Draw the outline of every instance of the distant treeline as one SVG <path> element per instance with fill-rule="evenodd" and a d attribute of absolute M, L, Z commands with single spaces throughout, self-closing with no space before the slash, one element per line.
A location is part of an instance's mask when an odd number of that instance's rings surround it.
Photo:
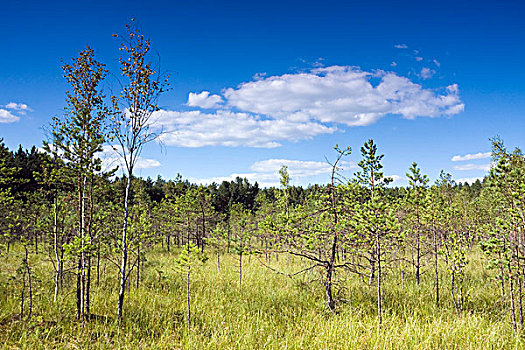
<path fill-rule="evenodd" d="M 29 149 L 25 149 L 20 145 L 16 151 L 9 149 L 0 138 L 0 165 L 15 175 L 0 181 L 0 189 L 10 189 L 14 196 L 24 200 L 29 192 L 49 189 L 47 184 L 38 181 L 38 175 L 42 173 L 49 156 L 34 145 Z M 257 182 L 252 184 L 245 178 L 238 177 L 234 180 L 210 184 L 205 187 L 211 196 L 214 210 L 224 215 L 228 213 L 233 204 L 242 204 L 247 210 L 257 210 L 256 198 L 259 193 L 263 193 L 270 201 L 275 202 L 275 187 L 265 188 L 260 188 Z M 164 179 L 159 175 L 155 180 L 150 177 L 144 179 L 139 177 L 134 178 L 136 188 L 142 188 L 152 202 L 158 203 L 168 196 L 178 196 L 184 194 L 190 188 L 195 188 L 200 185 L 185 180 L 179 173 L 175 179 Z M 320 192 L 324 185 L 314 184 L 307 187 L 291 185 L 289 191 L 289 200 L 292 205 L 304 204 L 309 195 Z M 114 176 L 103 178 L 109 199 L 119 202 L 124 192 L 126 181 L 125 177 Z M 471 184 L 467 183 L 454 183 L 453 187 L 459 190 L 465 189 L 474 197 L 479 196 L 483 187 L 483 182 L 478 179 Z M 390 198 L 403 199 L 407 194 L 406 187 L 392 186 L 385 189 L 385 195 Z"/>

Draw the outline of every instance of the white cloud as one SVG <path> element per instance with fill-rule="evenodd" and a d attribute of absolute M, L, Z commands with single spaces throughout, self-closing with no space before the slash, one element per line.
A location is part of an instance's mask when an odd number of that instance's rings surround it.
<path fill-rule="evenodd" d="M 198 107 L 206 109 L 218 108 L 223 101 L 220 96 L 215 94 L 211 95 L 209 91 L 203 91 L 200 93 L 189 93 L 187 105 L 193 107 Z"/>
<path fill-rule="evenodd" d="M 27 104 L 21 103 L 9 102 L 6 106 L 5 104 L 5 108 L 21 112 L 23 113 L 28 111 L 31 112 L 32 110 Z"/>
<path fill-rule="evenodd" d="M 396 67 L 397 66 L 397 62 L 393 61 L 392 61 L 391 65 L 392 67 Z"/>
<path fill-rule="evenodd" d="M 418 56 L 414 58 L 417 59 L 415 60 L 419 62 L 423 60 L 423 57 Z"/>
<path fill-rule="evenodd" d="M 0 123 L 10 123 L 18 121 L 20 118 L 9 111 L 4 109 L 0 109 Z"/>
<path fill-rule="evenodd" d="M 28 112 L 31 112 L 32 110 L 27 104 L 21 103 L 9 102 L 4 106 L 0 106 L 5 108 L 0 108 L 0 123 L 9 123 L 16 122 L 20 120 L 20 115 L 24 115 Z"/>
<path fill-rule="evenodd" d="M 139 158 L 136 163 L 135 169 L 144 169 L 153 168 L 161 166 L 161 163 L 155 159 Z"/>
<path fill-rule="evenodd" d="M 230 181 L 234 180 L 238 177 L 242 178 L 246 178 L 252 183 L 257 182 L 262 187 L 280 186 L 280 179 L 279 170 L 285 164 L 288 168 L 288 172 L 290 176 L 291 183 L 297 185 L 306 185 L 310 183 L 311 177 L 322 175 L 326 175 L 327 182 L 332 170 L 332 166 L 326 162 L 314 161 L 308 161 L 284 159 L 269 159 L 261 161 L 257 161 L 250 166 L 251 173 L 234 173 L 228 176 L 206 178 L 204 179 L 190 178 L 189 181 L 201 184 L 221 183 L 223 181 Z M 357 167 L 353 162 L 344 161 L 340 166 L 344 169 L 349 169 Z"/>
<path fill-rule="evenodd" d="M 474 170 L 478 170 L 489 171 L 491 167 L 491 164 L 477 164 L 467 163 L 469 164 L 458 165 L 453 167 L 454 170 L 465 171 Z"/>
<path fill-rule="evenodd" d="M 296 122 L 280 119 L 264 119 L 256 115 L 220 110 L 213 113 L 205 113 L 198 111 L 181 112 L 177 111 L 156 111 L 155 126 L 162 129 L 166 132 L 159 139 L 167 145 L 175 145 L 185 147 L 222 146 L 228 146 L 232 147 L 243 146 L 265 148 L 271 148 L 280 146 L 279 141 L 285 140 L 294 142 L 303 139 L 308 139 L 320 134 L 333 133 L 338 128 L 326 126 L 317 122 Z"/>
<path fill-rule="evenodd" d="M 224 90 L 221 96 L 205 91 L 189 94 L 187 106 L 214 110 L 212 111 L 195 110 L 191 111 L 156 111 L 154 127 L 165 132 L 159 139 L 166 144 L 184 147 L 225 146 L 233 147 L 240 146 L 268 148 L 277 147 L 284 141 L 296 142 L 300 140 L 309 139 L 321 134 L 335 133 L 338 124 L 350 126 L 362 126 L 372 124 L 387 115 L 399 115 L 404 118 L 451 116 L 464 111 L 464 105 L 460 98 L 457 83 L 441 89 L 427 89 L 405 77 L 381 70 L 366 72 L 357 67 L 345 66 L 330 66 L 297 73 L 276 76 L 256 75 L 252 80 Z"/>
<path fill-rule="evenodd" d="M 479 159 L 483 159 L 490 158 L 491 156 L 491 152 L 478 152 L 480 153 L 471 154 L 467 154 L 462 156 L 460 155 L 456 155 L 452 157 L 451 161 L 455 162 L 462 161 L 474 160 Z"/>
<path fill-rule="evenodd" d="M 428 79 L 432 77 L 432 76 L 437 72 L 429 68 L 425 67 L 423 67 L 419 75 L 420 77 L 424 79 Z"/>
<path fill-rule="evenodd" d="M 473 177 L 469 178 L 461 178 L 454 181 L 457 183 L 467 183 L 472 184 L 478 180 L 481 181 L 483 181 L 483 177 Z"/>
<path fill-rule="evenodd" d="M 259 161 L 253 164 L 250 169 L 257 172 L 271 173 L 278 174 L 279 169 L 284 165 L 288 166 L 288 171 L 291 177 L 294 178 L 313 176 L 324 174 L 329 174 L 332 170 L 332 166 L 326 162 L 293 160 L 285 159 L 267 159 L 269 160 Z M 345 161 L 341 164 L 340 168 L 346 169 L 355 168 L 355 163 Z"/>
<path fill-rule="evenodd" d="M 215 182 L 215 183 L 219 184 L 225 181 L 234 181 L 238 177 L 242 178 L 246 178 L 253 185 L 256 181 L 260 187 L 280 187 L 279 177 L 272 174 L 250 173 L 234 173 L 228 176 L 222 176 L 207 178 L 190 178 L 187 180 L 191 183 L 194 183 L 208 185 Z"/>
<path fill-rule="evenodd" d="M 438 60 L 434 59 L 433 61 L 435 65 L 439 68 L 440 66 L 440 62 Z"/>
<path fill-rule="evenodd" d="M 409 47 L 405 44 L 397 44 L 393 46 L 396 48 L 399 49 L 406 49 Z"/>
<path fill-rule="evenodd" d="M 125 164 L 124 161 L 117 151 L 113 147 L 119 150 L 119 146 L 104 145 L 100 155 L 99 155 L 102 162 L 102 168 L 104 171 L 108 171 L 118 166 L 121 169 L 125 168 Z M 150 159 L 139 157 L 135 164 L 135 169 L 144 169 L 153 168 L 161 166 L 160 162 L 154 159 Z"/>
<path fill-rule="evenodd" d="M 433 117 L 456 114 L 462 111 L 464 106 L 460 99 L 457 85 L 451 85 L 441 93 L 428 89 L 392 72 L 378 71 L 372 73 L 363 71 L 356 67 L 344 66 L 332 66 L 327 68 L 314 69 L 306 73 L 286 74 L 240 84 L 237 88 L 225 89 L 224 94 L 228 105 L 245 112 L 264 115 L 277 119 L 298 122 L 315 121 L 323 123 L 339 123 L 351 126 L 369 125 L 387 114 L 396 114 L 409 119 L 420 116 Z M 380 82 L 374 86 L 371 82 L 371 78 L 379 78 Z"/>

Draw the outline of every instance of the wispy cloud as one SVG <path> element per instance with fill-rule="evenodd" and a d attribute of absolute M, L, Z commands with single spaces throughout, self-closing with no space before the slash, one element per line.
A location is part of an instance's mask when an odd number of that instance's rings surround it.
<path fill-rule="evenodd" d="M 327 179 L 332 170 L 332 166 L 326 162 L 314 161 L 293 160 L 289 159 L 268 159 L 253 163 L 250 167 L 251 172 L 243 173 L 234 173 L 227 176 L 223 176 L 199 179 L 190 177 L 189 181 L 202 184 L 219 183 L 223 181 L 230 181 L 234 180 L 238 177 L 242 178 L 246 178 L 252 183 L 257 181 L 260 186 L 264 187 L 279 186 L 279 178 L 280 180 L 279 170 L 283 165 L 287 165 L 292 183 L 298 185 L 306 185 L 310 183 L 309 179 L 316 176 L 323 175 L 327 175 Z M 344 161 L 341 165 L 342 170 L 347 170 L 357 167 L 353 162 Z"/>
<path fill-rule="evenodd" d="M 295 142 L 304 139 L 309 139 L 320 134 L 329 134 L 335 132 L 338 128 L 326 126 L 317 122 L 297 122 L 281 119 L 265 119 L 257 115 L 246 113 L 237 113 L 229 111 L 220 110 L 212 113 L 205 113 L 201 111 L 190 111 L 186 112 L 172 111 L 156 111 L 156 126 L 165 130 L 159 139 L 166 144 L 187 147 L 220 146 L 226 146 L 230 147 L 245 146 L 259 148 L 272 148 L 281 146 L 280 142 L 287 141 Z"/>
<path fill-rule="evenodd" d="M 288 166 L 288 171 L 291 177 L 295 177 L 297 178 L 331 173 L 333 166 L 326 162 L 293 160 L 287 159 L 267 159 L 269 160 L 259 161 L 253 164 L 250 169 L 257 172 L 270 173 L 278 173 L 279 169 L 284 165 Z M 340 164 L 340 169 L 351 169 L 357 167 L 354 163 L 345 161 Z"/>
<path fill-rule="evenodd" d="M 477 164 L 467 163 L 469 164 L 465 164 L 454 166 L 453 168 L 454 170 L 465 171 L 474 170 L 478 170 L 489 171 L 491 167 L 491 164 Z"/>
<path fill-rule="evenodd" d="M 429 68 L 425 67 L 423 67 L 419 75 L 422 79 L 428 79 L 432 77 L 437 72 Z"/>
<path fill-rule="evenodd" d="M 491 156 L 491 152 L 478 152 L 480 153 L 461 155 L 456 155 L 452 157 L 451 161 L 455 162 L 462 161 L 466 161 L 479 159 L 483 159 L 490 158 Z"/>
<path fill-rule="evenodd" d="M 399 49 L 406 49 L 409 47 L 405 44 L 397 44 L 393 46 L 396 48 Z"/>

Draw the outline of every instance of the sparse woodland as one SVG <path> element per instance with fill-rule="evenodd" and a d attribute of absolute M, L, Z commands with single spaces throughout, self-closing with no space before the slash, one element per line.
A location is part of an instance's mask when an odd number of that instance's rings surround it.
<path fill-rule="evenodd" d="M 325 184 L 306 188 L 291 186 L 287 168 L 283 163 L 280 188 L 262 188 L 243 179 L 204 186 L 182 180 L 142 179 L 133 174 L 143 147 L 163 133 L 151 127 L 159 96 L 169 88 L 168 80 L 149 59 L 150 43 L 131 22 L 120 44 L 120 91 L 109 97 L 100 87 L 109 72 L 89 46 L 62 67 L 70 89 L 65 95 L 64 113 L 53 118 L 44 148 L 10 150 L 0 141 L 0 338 L 6 348 L 244 348 L 338 349 L 411 348 L 417 349 L 456 348 L 520 348 L 524 346 L 525 240 L 525 158 L 519 149 L 508 150 L 499 138 L 492 139 L 492 168 L 483 181 L 459 185 L 444 171 L 433 184 L 415 162 L 407 169 L 408 187 L 392 187 L 381 162 L 389 154 L 369 139 L 358 151 L 337 147 L 326 152 L 333 171 Z M 112 145 L 125 166 L 108 172 L 101 168 L 102 146 Z M 341 165 L 352 152 L 361 154 L 357 169 L 352 176 L 344 178 Z"/>

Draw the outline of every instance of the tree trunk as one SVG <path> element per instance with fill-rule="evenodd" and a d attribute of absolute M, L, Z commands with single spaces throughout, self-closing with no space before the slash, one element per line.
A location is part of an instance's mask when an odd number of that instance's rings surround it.
<path fill-rule="evenodd" d="M 60 279 L 62 267 L 62 263 L 59 255 L 58 240 L 58 210 L 57 195 L 55 192 L 53 207 L 54 211 L 53 232 L 53 241 L 55 257 L 56 262 L 55 281 L 54 297 L 53 301 L 56 302 L 58 294 L 59 288 Z"/>
<path fill-rule="evenodd" d="M 500 276 L 501 288 L 502 298 L 506 297 L 505 296 L 505 278 L 504 267 L 501 255 L 501 252 L 498 252 L 500 272 Z"/>
<path fill-rule="evenodd" d="M 516 315 L 515 309 L 514 292 L 513 277 L 510 260 L 508 264 L 509 282 L 509 288 L 510 298 L 511 304 L 510 302 L 511 311 L 512 323 L 514 331 L 517 332 Z"/>
<path fill-rule="evenodd" d="M 204 251 L 205 242 L 204 244 L 205 237 L 205 211 L 203 206 L 202 211 L 202 227 L 201 244 L 201 250 L 202 254 Z"/>
<path fill-rule="evenodd" d="M 137 261 L 136 278 L 136 289 L 140 288 L 139 287 L 140 275 L 140 262 L 141 264 L 140 257 L 140 241 L 137 246 Z"/>
<path fill-rule="evenodd" d="M 120 278 L 120 286 L 118 300 L 118 318 L 121 319 L 122 318 L 124 297 L 125 292 L 126 276 L 128 255 L 127 236 L 127 230 L 129 210 L 128 206 L 131 183 L 132 172 L 129 170 L 129 175 L 127 181 L 125 192 L 124 213 L 124 221 L 122 233 L 122 256 L 120 270 L 121 275 Z"/>
<path fill-rule="evenodd" d="M 76 306 L 77 308 L 76 317 L 78 321 L 80 319 L 82 315 L 81 299 L 81 260 L 79 257 L 77 267 L 77 276 L 76 297 Z"/>
<path fill-rule="evenodd" d="M 325 285 L 325 292 L 328 309 L 333 312 L 335 309 L 335 302 L 333 298 L 332 289 L 332 283 L 333 285 L 332 279 L 333 271 L 333 267 L 334 266 L 331 265 L 327 266 Z"/>
<path fill-rule="evenodd" d="M 377 235 L 377 242 L 376 240 L 377 248 L 377 291 L 378 315 L 379 323 L 381 326 L 382 322 L 382 281 L 381 260 L 381 248 L 379 239 L 379 235 Z"/>
<path fill-rule="evenodd" d="M 190 324 L 191 320 L 191 313 L 190 294 L 190 276 L 191 266 L 188 266 L 187 275 L 187 319 L 188 335 L 189 335 L 191 328 Z"/>
<path fill-rule="evenodd" d="M 96 284 L 97 288 L 99 286 L 100 272 L 100 241 L 97 245 L 97 259 L 96 272 L 97 276 L 96 277 L 97 279 Z"/>
<path fill-rule="evenodd" d="M 455 284 L 455 276 L 454 272 L 452 272 L 451 277 L 451 295 L 453 303 L 456 309 L 457 311 L 458 309 L 458 305 L 456 301 Z"/>
<path fill-rule="evenodd" d="M 25 296 L 26 280 L 25 276 L 26 272 L 25 268 L 23 271 L 22 278 L 22 283 L 20 305 L 20 320 L 22 320 L 23 319 L 24 311 Z"/>
<path fill-rule="evenodd" d="M 327 267 L 327 273 L 325 285 L 325 290 L 327 301 L 328 309 L 333 312 L 335 309 L 335 303 L 332 292 L 333 280 L 332 282 L 333 277 L 337 248 L 338 241 L 337 232 L 334 230 L 332 233 L 333 239 L 329 263 Z M 337 216 L 334 216 L 334 223 L 337 224 Z"/>
<path fill-rule="evenodd" d="M 86 215 L 85 208 L 86 204 L 85 202 L 86 186 L 87 178 L 83 176 L 83 184 L 81 202 L 81 316 L 83 320 L 86 309 L 86 299 L 87 295 L 86 290 L 86 261 L 85 242 L 84 242 L 86 234 L 86 221 L 85 219 Z"/>
<path fill-rule="evenodd" d="M 420 283 L 420 261 L 421 257 L 420 246 L 420 237 L 419 228 L 417 229 L 416 240 L 416 282 L 418 286 Z"/>
<path fill-rule="evenodd" d="M 90 313 L 90 303 L 91 299 L 90 299 L 91 279 L 91 255 L 88 255 L 87 260 L 87 265 L 86 263 L 87 268 L 86 285 L 85 307 L 85 312 L 88 317 L 89 317 Z"/>
<path fill-rule="evenodd" d="M 436 306 L 439 307 L 439 281 L 438 260 L 438 255 L 437 234 L 435 228 L 434 230 L 433 238 L 434 242 L 434 264 L 435 280 Z"/>

